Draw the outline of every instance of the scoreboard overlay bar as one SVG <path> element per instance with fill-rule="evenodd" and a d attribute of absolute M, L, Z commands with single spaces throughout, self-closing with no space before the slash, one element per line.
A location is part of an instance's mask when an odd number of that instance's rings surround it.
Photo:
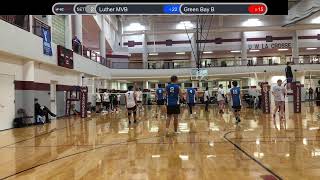
<path fill-rule="evenodd" d="M 96 14 L 107 15 L 159 15 L 264 15 L 267 13 L 268 9 L 267 5 L 263 3 L 125 3 L 127 4 L 119 3 L 55 3 L 52 8 L 53 13 L 57 15 L 91 15 Z"/>

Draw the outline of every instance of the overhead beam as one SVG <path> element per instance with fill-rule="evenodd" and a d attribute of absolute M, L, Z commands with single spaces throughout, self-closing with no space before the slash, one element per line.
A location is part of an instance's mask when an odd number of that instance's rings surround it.
<path fill-rule="evenodd" d="M 286 31 L 303 30 L 320 29 L 319 25 L 317 24 L 299 24 L 295 25 L 287 27 L 276 26 L 272 26 L 264 27 L 266 26 L 256 27 L 240 27 L 220 28 L 215 28 L 208 31 L 209 30 L 203 30 L 209 32 L 209 34 L 220 32 L 241 32 L 260 31 Z M 155 32 L 149 31 L 144 32 L 147 34 L 153 34 L 157 35 L 164 34 L 182 34 L 186 32 L 183 30 L 170 30 L 168 31 Z M 145 34 L 141 31 L 133 31 L 135 32 L 126 33 L 122 34 L 122 36 L 126 36 L 137 35 Z M 197 31 L 194 29 L 190 30 L 187 31 L 190 33 L 194 33 Z"/>

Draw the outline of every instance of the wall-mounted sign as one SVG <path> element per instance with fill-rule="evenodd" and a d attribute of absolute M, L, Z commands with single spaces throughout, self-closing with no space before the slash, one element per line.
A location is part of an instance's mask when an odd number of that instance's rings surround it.
<path fill-rule="evenodd" d="M 58 66 L 61 66 L 67 68 L 72 69 L 74 68 L 73 59 L 73 51 L 65 48 L 65 47 L 58 45 L 57 48 L 57 54 L 58 62 Z"/>
<path fill-rule="evenodd" d="M 42 27 L 41 26 L 41 30 L 43 41 L 43 54 L 50 56 L 52 56 L 51 40 L 51 33 L 50 29 L 49 29 Z"/>
<path fill-rule="evenodd" d="M 286 48 L 287 49 L 292 47 L 292 46 L 291 42 L 271 42 L 266 43 L 262 43 L 248 44 L 247 50 L 248 49 L 276 49 L 282 49 Z"/>

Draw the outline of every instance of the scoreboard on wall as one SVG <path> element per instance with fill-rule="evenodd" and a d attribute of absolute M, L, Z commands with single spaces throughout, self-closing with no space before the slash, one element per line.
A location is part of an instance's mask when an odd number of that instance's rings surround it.
<path fill-rule="evenodd" d="M 73 57 L 73 51 L 62 46 L 58 45 L 57 48 L 58 67 L 59 66 L 61 66 L 67 68 L 72 69 L 74 68 Z"/>

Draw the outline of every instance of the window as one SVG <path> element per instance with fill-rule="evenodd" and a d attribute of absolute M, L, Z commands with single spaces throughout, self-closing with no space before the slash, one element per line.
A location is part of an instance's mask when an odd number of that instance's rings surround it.
<path fill-rule="evenodd" d="M 187 88 L 192 87 L 192 83 L 184 83 L 184 87 Z"/>

